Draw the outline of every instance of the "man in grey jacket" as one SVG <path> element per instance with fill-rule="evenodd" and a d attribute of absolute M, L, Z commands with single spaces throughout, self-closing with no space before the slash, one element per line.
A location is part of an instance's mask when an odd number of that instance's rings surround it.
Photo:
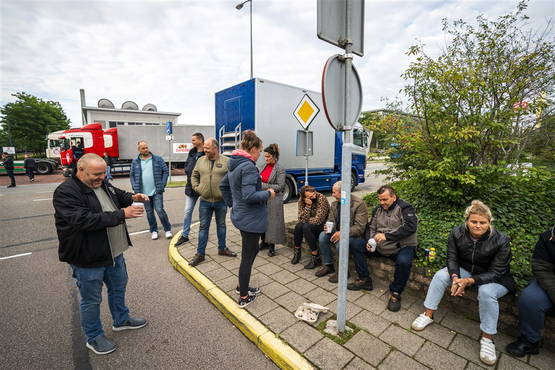
<path fill-rule="evenodd" d="M 417 244 L 416 232 L 417 228 L 417 219 L 414 208 L 409 204 L 398 198 L 394 189 L 386 184 L 379 188 L 377 192 L 380 205 L 373 210 L 369 230 L 369 244 L 355 244 L 350 248 L 352 253 L 359 278 L 347 286 L 348 290 L 372 290 L 373 286 L 369 272 L 366 257 L 379 256 L 387 257 L 395 261 L 395 268 L 394 279 L 389 288 L 391 294 L 388 305 L 388 309 L 393 312 L 399 311 L 401 307 L 401 295 L 409 278 Z M 375 248 L 371 245 L 375 243 Z"/>

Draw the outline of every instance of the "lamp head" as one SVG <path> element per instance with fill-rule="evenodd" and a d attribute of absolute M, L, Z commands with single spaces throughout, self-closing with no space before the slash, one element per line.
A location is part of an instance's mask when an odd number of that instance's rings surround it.
<path fill-rule="evenodd" d="M 244 3 L 239 3 L 241 4 L 238 4 L 234 7 L 238 10 L 239 10 L 243 8 Z"/>

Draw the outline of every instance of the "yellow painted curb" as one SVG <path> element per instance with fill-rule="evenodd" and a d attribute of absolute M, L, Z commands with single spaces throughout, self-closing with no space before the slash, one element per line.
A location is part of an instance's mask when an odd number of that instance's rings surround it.
<path fill-rule="evenodd" d="M 168 250 L 168 258 L 171 265 L 189 281 L 204 295 L 250 340 L 260 349 L 278 366 L 282 369 L 300 370 L 309 369 L 314 369 L 310 362 L 286 343 L 279 338 L 246 310 L 239 308 L 237 303 L 211 281 L 195 268 L 188 265 L 187 261 L 183 258 L 175 246 L 175 244 L 181 234 L 181 231 L 174 236 L 170 242 Z"/>

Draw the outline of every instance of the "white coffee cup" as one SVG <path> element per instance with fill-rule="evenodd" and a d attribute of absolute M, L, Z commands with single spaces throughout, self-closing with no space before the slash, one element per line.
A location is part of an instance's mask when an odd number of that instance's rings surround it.
<path fill-rule="evenodd" d="M 325 223 L 325 233 L 328 234 L 332 233 L 334 225 L 334 222 L 329 221 Z"/>
<path fill-rule="evenodd" d="M 145 212 L 144 203 L 140 202 L 133 202 L 132 205 L 134 207 L 141 207 L 143 212 L 142 211 L 142 216 L 144 216 Z"/>
<path fill-rule="evenodd" d="M 367 245 L 371 246 L 370 247 L 370 252 L 375 252 L 375 251 L 377 247 L 377 243 L 375 239 L 374 238 L 370 238 L 368 241 Z"/>

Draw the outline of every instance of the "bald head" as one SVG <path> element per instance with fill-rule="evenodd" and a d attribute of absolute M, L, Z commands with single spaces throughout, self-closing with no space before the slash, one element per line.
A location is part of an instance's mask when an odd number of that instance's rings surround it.
<path fill-rule="evenodd" d="M 88 154 L 84 154 L 79 160 L 78 159 L 77 166 L 79 170 L 83 169 L 83 170 L 87 168 L 91 163 L 97 163 L 95 164 L 105 163 L 104 159 L 98 155 L 94 153 L 86 153 Z"/>
<path fill-rule="evenodd" d="M 213 160 L 218 156 L 219 152 L 219 146 L 218 142 L 215 138 L 211 137 L 207 138 L 204 142 L 203 148 L 206 156 L 211 160 Z"/>
<path fill-rule="evenodd" d="M 106 173 L 106 164 L 103 158 L 96 154 L 92 153 L 89 153 L 82 156 L 79 160 L 77 164 L 78 171 L 76 177 L 83 183 L 87 186 L 94 189 L 100 187 L 105 177 Z"/>

